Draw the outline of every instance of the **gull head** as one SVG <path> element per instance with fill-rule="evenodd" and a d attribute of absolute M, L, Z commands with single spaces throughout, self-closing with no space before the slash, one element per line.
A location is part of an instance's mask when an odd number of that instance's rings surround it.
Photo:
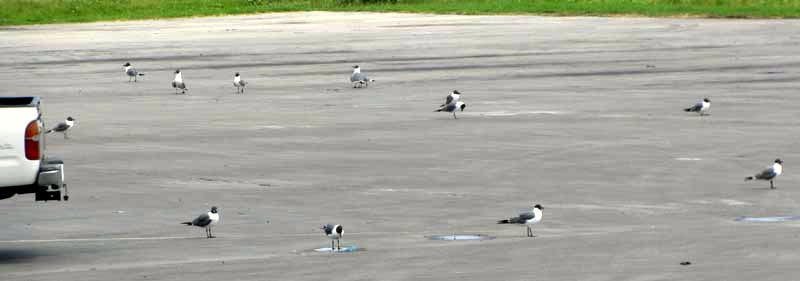
<path fill-rule="evenodd" d="M 215 214 L 219 211 L 217 211 L 217 207 L 216 206 L 212 206 L 211 210 L 210 211 L 210 212 Z"/>

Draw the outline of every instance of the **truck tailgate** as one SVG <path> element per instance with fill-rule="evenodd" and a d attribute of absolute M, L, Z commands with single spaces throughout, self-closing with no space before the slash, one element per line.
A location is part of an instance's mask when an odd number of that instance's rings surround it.
<path fill-rule="evenodd" d="M 36 178 L 40 164 L 38 160 L 28 160 L 25 156 L 25 131 L 28 124 L 32 121 L 38 119 L 38 109 L 34 107 L 5 107 L 0 109 L 0 120 L 2 120 L 2 126 L 0 126 L 0 187 L 7 186 L 28 185 L 36 182 Z"/>

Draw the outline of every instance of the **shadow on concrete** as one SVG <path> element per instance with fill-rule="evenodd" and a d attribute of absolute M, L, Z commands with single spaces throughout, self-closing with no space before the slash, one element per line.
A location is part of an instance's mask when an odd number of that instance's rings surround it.
<path fill-rule="evenodd" d="M 0 265 L 5 264 L 12 264 L 29 263 L 34 261 L 38 258 L 48 255 L 43 252 L 35 250 L 27 249 L 6 249 L 0 248 Z"/>

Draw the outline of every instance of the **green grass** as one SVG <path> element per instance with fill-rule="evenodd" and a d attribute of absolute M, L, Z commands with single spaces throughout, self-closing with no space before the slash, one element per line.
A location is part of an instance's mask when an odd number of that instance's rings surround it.
<path fill-rule="evenodd" d="M 469 14 L 531 14 L 554 15 L 635 15 L 661 17 L 681 16 L 702 17 L 767 18 L 800 18 L 800 0 L 461 0 L 290 0 L 0 0 L 0 25 L 16 25 L 50 23 L 167 18 L 267 12 L 306 11 L 358 11 Z"/>

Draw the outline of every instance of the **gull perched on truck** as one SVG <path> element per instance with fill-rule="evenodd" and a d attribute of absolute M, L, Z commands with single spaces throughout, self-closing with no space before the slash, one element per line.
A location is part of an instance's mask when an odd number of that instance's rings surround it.
<path fill-rule="evenodd" d="M 42 120 L 41 99 L 35 96 L 21 96 L 19 97 L 0 97 L 0 150 L 0 200 L 10 198 L 18 194 L 35 194 L 35 201 L 68 200 L 67 189 L 64 172 L 64 161 L 46 152 L 44 133 L 49 130 L 45 130 Z"/>
<path fill-rule="evenodd" d="M 68 130 L 73 127 L 75 123 L 75 119 L 71 117 L 67 117 L 64 121 L 59 123 L 54 127 L 44 133 L 47 134 L 53 132 L 59 132 L 63 133 L 64 139 L 69 139 L 68 134 Z"/>

